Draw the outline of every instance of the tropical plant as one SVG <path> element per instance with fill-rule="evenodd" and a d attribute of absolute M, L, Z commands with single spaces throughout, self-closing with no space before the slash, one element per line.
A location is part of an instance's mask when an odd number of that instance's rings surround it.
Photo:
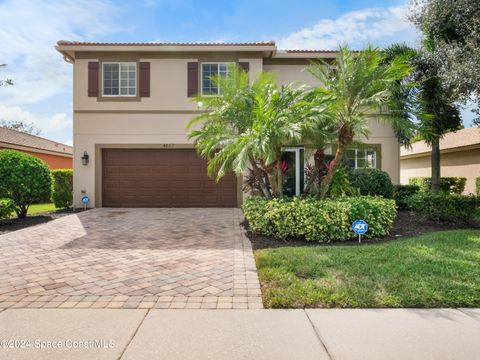
<path fill-rule="evenodd" d="M 334 175 L 340 164 L 348 147 L 356 135 L 369 136 L 369 119 L 374 118 L 394 124 L 399 128 L 403 125 L 396 116 L 388 112 L 378 111 L 383 107 L 388 105 L 391 95 L 391 85 L 407 76 L 412 71 L 406 60 L 401 57 L 396 57 L 390 62 L 384 62 L 385 55 L 378 48 L 369 47 L 359 52 L 350 51 L 348 47 L 344 46 L 339 49 L 337 58 L 330 63 L 323 61 L 316 61 L 308 68 L 312 75 L 319 79 L 329 99 L 329 104 L 336 120 L 336 149 L 334 159 L 327 173 L 322 180 L 319 194 L 322 198 L 326 196 Z"/>
<path fill-rule="evenodd" d="M 248 75 L 241 69 L 236 68 L 229 72 L 234 74 L 234 80 L 223 77 L 213 77 L 213 81 L 223 90 L 220 96 L 199 97 L 197 100 L 207 112 L 189 121 L 188 128 L 200 123 L 200 129 L 191 130 L 188 137 L 195 139 L 197 150 L 201 156 L 208 160 L 208 172 L 210 176 L 215 176 L 217 181 L 230 171 L 241 175 L 249 168 L 257 181 L 251 182 L 258 185 L 264 197 L 282 196 L 283 188 L 281 157 L 281 148 L 286 145 L 300 142 L 308 126 L 313 123 L 314 118 L 322 116 L 325 111 L 325 100 L 319 95 L 318 91 L 292 85 L 278 86 L 274 75 L 270 73 L 260 73 L 250 85 Z"/>
<path fill-rule="evenodd" d="M 389 107 L 398 118 L 415 118 L 416 126 L 416 139 L 423 140 L 431 146 L 431 160 L 432 192 L 438 192 L 440 185 L 440 140 L 445 133 L 457 130 L 461 127 L 462 123 L 458 107 L 455 103 L 452 87 L 442 79 L 439 72 L 440 68 L 432 56 L 434 46 L 431 41 L 425 41 L 422 48 L 418 50 L 413 49 L 404 44 L 393 44 L 385 50 L 387 62 L 392 62 L 394 58 L 400 56 L 405 58 L 413 68 L 412 73 L 401 80 L 401 89 L 397 89 L 395 83 L 393 84 L 391 101 Z"/>

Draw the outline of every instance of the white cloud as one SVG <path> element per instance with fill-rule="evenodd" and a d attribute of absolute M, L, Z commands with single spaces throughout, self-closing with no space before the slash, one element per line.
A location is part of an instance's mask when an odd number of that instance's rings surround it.
<path fill-rule="evenodd" d="M 328 50 L 335 49 L 342 44 L 348 44 L 354 48 L 360 48 L 368 43 L 379 45 L 384 45 L 391 41 L 406 41 L 412 43 L 416 35 L 414 28 L 407 20 L 406 15 L 407 8 L 404 5 L 399 7 L 379 8 L 370 8 L 346 13 L 335 19 L 322 19 L 314 25 L 293 33 L 277 41 L 279 48 L 284 49 L 321 49 Z"/>
<path fill-rule="evenodd" d="M 19 106 L 8 106 L 0 104 L 0 120 L 19 120 L 34 124 L 41 132 L 40 136 L 68 144 L 72 142 L 72 122 L 71 115 L 64 113 L 56 113 L 52 116 L 38 116 L 28 111 L 23 109 Z"/>
<path fill-rule="evenodd" d="M 72 92 L 72 65 L 66 63 L 54 47 L 58 40 L 97 40 L 122 30 L 116 24 L 120 10 L 114 2 L 107 0 L 8 0 L 0 2 L 0 63 L 8 63 L 7 67 L 1 69 L 0 78 L 12 78 L 14 86 L 0 87 L 0 118 L 13 120 L 18 119 L 34 122 L 42 131 L 42 136 L 62 142 L 71 141 L 72 126 L 71 115 L 67 115 L 68 102 L 60 99 L 68 99 Z"/>
<path fill-rule="evenodd" d="M 93 0 L 61 0 L 57 1 L 39 0 L 8 0 L 0 3 L 0 62 L 9 64 L 1 74 L 13 79 L 15 86 L 0 89 L 0 99 L 3 104 L 12 105 L 30 104 L 38 102 L 50 96 L 67 91 L 71 91 L 71 66 L 63 61 L 62 57 L 53 47 L 59 39 L 89 39 L 110 34 L 117 30 L 113 23 L 117 10 L 113 3 L 109 1 Z"/>

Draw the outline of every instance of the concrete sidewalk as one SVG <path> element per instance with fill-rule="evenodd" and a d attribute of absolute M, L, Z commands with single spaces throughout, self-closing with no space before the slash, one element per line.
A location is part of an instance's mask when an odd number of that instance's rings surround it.
<path fill-rule="evenodd" d="M 480 358 L 480 309 L 386 309 L 346 310 L 336 309 L 292 310 L 180 310 L 78 309 L 9 309 L 0 313 L 0 359 L 228 359 L 366 359 L 370 360 L 377 359 L 471 359 Z"/>

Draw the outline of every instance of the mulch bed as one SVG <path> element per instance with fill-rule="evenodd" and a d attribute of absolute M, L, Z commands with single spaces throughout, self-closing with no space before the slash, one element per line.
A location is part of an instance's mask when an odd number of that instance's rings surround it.
<path fill-rule="evenodd" d="M 45 212 L 27 216 L 27 217 L 22 219 L 16 218 L 12 218 L 8 220 L 4 220 L 0 221 L 0 235 L 8 233 L 14 231 L 41 224 L 78 212 L 85 211 L 82 209 L 77 209 L 76 211 L 68 210 L 61 210 Z"/>
<path fill-rule="evenodd" d="M 475 221 L 469 222 L 457 222 L 439 223 L 429 220 L 423 220 L 417 215 L 409 211 L 399 211 L 394 221 L 390 235 L 383 237 L 379 237 L 368 239 L 363 239 L 360 245 L 357 240 L 352 240 L 340 242 L 325 243 L 309 242 L 300 238 L 288 238 L 284 240 L 268 236 L 252 233 L 249 229 L 246 221 L 242 224 L 247 231 L 246 235 L 250 239 L 253 249 L 275 248 L 289 246 L 327 246 L 350 245 L 356 246 L 374 244 L 389 241 L 403 239 L 433 232 L 439 231 L 459 229 L 480 229 L 480 223 Z"/>

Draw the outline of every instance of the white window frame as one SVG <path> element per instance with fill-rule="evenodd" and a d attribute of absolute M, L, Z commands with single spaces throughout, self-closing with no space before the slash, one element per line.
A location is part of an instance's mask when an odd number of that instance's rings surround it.
<path fill-rule="evenodd" d="M 102 97 L 136 97 L 138 92 L 138 66 L 136 62 L 102 62 L 102 66 L 101 71 L 102 74 L 101 79 L 101 85 Z M 119 94 L 117 95 L 111 94 L 107 94 L 107 96 L 104 92 L 105 88 L 104 83 L 104 65 L 108 65 L 109 64 L 114 64 L 119 65 Z M 120 86 L 121 82 L 120 75 L 120 66 L 122 65 L 135 65 L 135 94 L 120 94 Z"/>
<path fill-rule="evenodd" d="M 346 151 L 353 150 L 355 151 L 355 160 L 354 158 L 355 164 L 354 169 L 364 169 L 365 167 L 359 168 L 358 165 L 358 153 L 359 151 L 363 151 L 365 152 L 371 150 L 375 151 L 374 152 L 373 163 L 374 166 L 370 168 L 372 168 L 377 169 L 378 167 L 377 161 L 377 157 L 378 149 L 377 149 L 374 147 L 364 147 L 360 148 L 351 148 Z M 366 167 L 368 168 L 369 168 L 371 167 Z"/>
<path fill-rule="evenodd" d="M 221 65 L 226 65 L 228 70 L 229 66 L 237 64 L 234 62 L 201 62 L 200 65 L 200 82 L 201 96 L 207 97 L 212 96 L 219 96 L 220 94 L 220 87 L 218 87 L 218 93 L 216 94 L 204 94 L 203 91 L 203 79 L 204 81 L 203 72 L 203 65 L 219 65 L 218 68 L 219 69 Z M 217 77 L 219 74 L 219 70 L 217 71 Z"/>
<path fill-rule="evenodd" d="M 303 183 L 304 190 L 306 185 L 305 178 L 305 168 L 306 164 L 305 155 L 305 148 L 303 147 L 285 147 L 287 148 L 282 148 L 281 152 L 291 152 L 295 153 L 295 165 L 296 163 L 295 170 L 295 193 L 296 197 L 301 195 L 300 180 L 301 168 L 303 165 L 304 179 L 304 185 Z M 304 152 L 304 163 L 300 165 L 300 151 L 303 150 Z"/>

